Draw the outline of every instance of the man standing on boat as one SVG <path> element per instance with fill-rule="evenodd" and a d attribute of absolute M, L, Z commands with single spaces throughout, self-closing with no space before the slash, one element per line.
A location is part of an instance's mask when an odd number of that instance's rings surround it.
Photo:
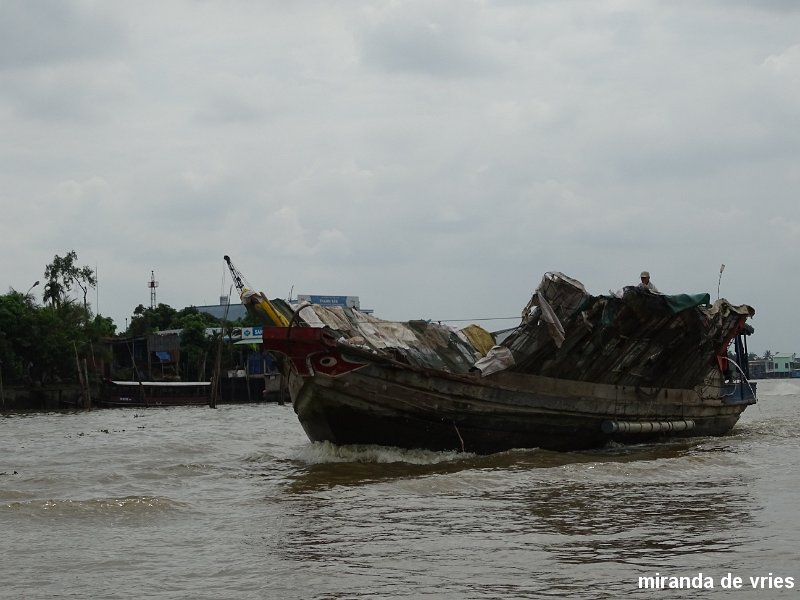
<path fill-rule="evenodd" d="M 648 271 L 642 271 L 640 275 L 641 283 L 636 287 L 647 289 L 654 293 L 658 293 L 656 286 L 650 282 L 650 275 Z"/>

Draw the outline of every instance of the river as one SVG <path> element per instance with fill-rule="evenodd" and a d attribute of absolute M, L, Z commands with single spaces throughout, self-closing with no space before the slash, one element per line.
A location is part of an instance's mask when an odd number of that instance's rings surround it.
<path fill-rule="evenodd" d="M 530 450 L 482 456 L 377 448 L 342 448 L 309 442 L 289 405 L 266 404 L 154 409 L 109 409 L 86 412 L 8 414 L 0 417 L 0 598 L 207 599 L 449 598 L 456 599 L 537 598 L 699 597 L 695 588 L 669 589 L 670 583 L 714 585 L 698 594 L 704 598 L 782 598 L 798 595 L 800 528 L 795 510 L 800 478 L 800 381 L 759 381 L 759 403 L 747 409 L 731 435 L 569 454 Z M 641 577 L 668 588 L 655 593 Z"/>

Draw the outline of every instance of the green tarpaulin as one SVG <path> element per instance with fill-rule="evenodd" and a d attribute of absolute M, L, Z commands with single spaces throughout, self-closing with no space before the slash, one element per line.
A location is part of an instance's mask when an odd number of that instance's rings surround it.
<path fill-rule="evenodd" d="M 666 295 L 663 297 L 671 309 L 673 313 L 678 313 L 684 310 L 698 306 L 710 304 L 710 296 L 707 292 L 700 294 L 688 294 Z"/>

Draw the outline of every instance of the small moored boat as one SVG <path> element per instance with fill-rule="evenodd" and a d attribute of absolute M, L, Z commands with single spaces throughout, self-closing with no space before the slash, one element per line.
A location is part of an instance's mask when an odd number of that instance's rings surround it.
<path fill-rule="evenodd" d="M 138 381 L 115 381 L 109 380 L 104 382 L 98 404 L 104 407 L 144 407 L 167 406 L 208 405 L 210 401 L 211 383 L 199 381 L 195 382 Z"/>

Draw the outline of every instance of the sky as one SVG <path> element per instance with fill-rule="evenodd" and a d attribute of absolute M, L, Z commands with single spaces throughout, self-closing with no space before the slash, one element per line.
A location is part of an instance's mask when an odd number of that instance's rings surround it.
<path fill-rule="evenodd" d="M 598 295 L 637 283 L 644 268 L 662 293 L 707 293 L 756 308 L 750 351 L 800 352 L 800 332 L 794 310 L 800 296 L 800 258 L 800 4 L 794 0 L 632 0 L 364 1 L 144 0 L 140 2 L 5 0 L 0 5 L 0 290 L 27 290 L 55 257 L 76 251 L 79 263 L 97 270 L 98 288 L 88 294 L 93 309 L 123 328 L 138 304 L 149 306 L 151 272 L 158 282 L 157 301 L 177 308 L 216 303 L 233 285 L 222 256 L 228 254 L 252 286 L 276 298 L 296 294 L 354 295 L 383 319 L 472 320 L 491 330 L 512 326 L 546 271 L 562 271 Z M 42 284 L 31 291 L 41 302 Z"/>

